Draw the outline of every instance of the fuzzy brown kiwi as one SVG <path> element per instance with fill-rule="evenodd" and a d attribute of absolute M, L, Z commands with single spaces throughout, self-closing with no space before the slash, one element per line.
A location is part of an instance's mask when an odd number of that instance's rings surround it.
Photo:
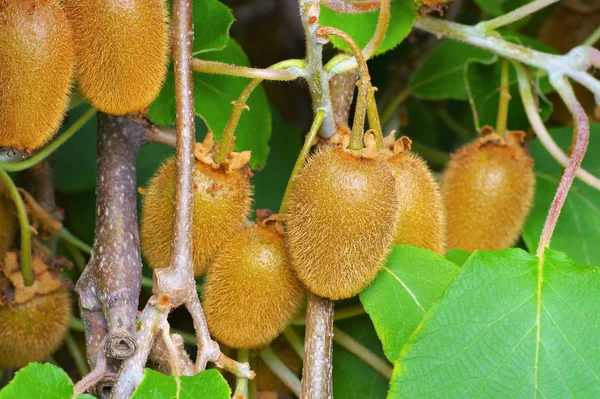
<path fill-rule="evenodd" d="M 51 269 L 38 257 L 32 258 L 32 266 L 35 277 L 34 285 L 28 287 L 23 284 L 23 279 L 18 266 L 17 254 L 9 251 L 3 259 L 0 275 L 0 367 L 8 367 L 15 368 L 22 367 L 31 362 L 43 360 L 59 346 L 68 328 L 68 323 L 71 313 L 71 299 L 65 283 L 55 270 Z"/>
<path fill-rule="evenodd" d="M 282 234 L 274 226 L 260 223 L 245 227 L 229 240 L 220 250 L 209 270 L 205 281 L 203 300 L 205 315 L 210 332 L 218 341 L 232 348 L 255 348 L 267 345 L 281 333 L 303 304 L 304 291 L 291 266 Z"/>
<path fill-rule="evenodd" d="M 411 141 L 404 137 L 397 141 L 395 153 L 388 161 L 398 186 L 398 222 L 394 242 L 398 244 L 407 244 L 427 249 L 441 254 L 445 254 L 446 242 L 446 219 L 445 210 L 439 186 L 425 161 L 409 150 Z"/>
<path fill-rule="evenodd" d="M 73 28 L 77 58 L 77 72 L 80 91 L 94 107 L 106 113 L 118 115 L 139 111 L 147 107 L 157 96 L 165 79 L 167 67 L 168 41 L 167 11 L 164 0 L 67 0 L 65 8 Z"/>
<path fill-rule="evenodd" d="M 0 2 L 0 147 L 10 147 L 21 150 L 33 150 L 45 144 L 59 128 L 68 103 L 74 66 L 74 53 L 71 30 L 60 2 L 55 0 L 10 0 Z"/>
<path fill-rule="evenodd" d="M 533 160 L 521 149 L 524 132 L 508 132 L 506 139 L 499 137 L 490 127 L 485 127 L 480 138 L 461 148 L 453 155 L 442 180 L 442 193 L 447 214 L 448 234 L 448 249 L 461 248 L 471 251 L 485 249 L 496 250 L 512 246 L 518 238 L 531 206 L 534 192 Z"/>
<path fill-rule="evenodd" d="M 336 300 L 354 296 L 364 289 L 374 278 L 385 260 L 395 232 L 397 204 L 396 183 L 389 166 L 384 160 L 377 157 L 362 157 L 355 153 L 338 147 L 321 148 L 308 162 L 297 178 L 286 218 L 286 240 L 294 267 L 300 279 L 310 291 L 320 296 Z"/>
<path fill-rule="evenodd" d="M 4 257 L 5 253 L 9 250 L 14 240 L 17 228 L 18 222 L 13 204 L 7 193 L 3 183 L 0 183 L 0 260 Z"/>
<path fill-rule="evenodd" d="M 249 180 L 249 169 L 245 167 L 226 172 L 222 169 L 216 169 L 196 159 L 193 178 L 194 194 L 193 223 L 193 246 L 192 251 L 195 276 L 204 274 L 212 258 L 222 244 L 230 239 L 243 225 L 250 210 L 252 189 Z M 166 161 L 160 168 L 150 182 L 143 197 L 141 223 L 141 244 L 143 253 L 151 267 L 165 267 L 169 265 L 172 226 L 174 211 L 175 175 L 175 157 Z"/>

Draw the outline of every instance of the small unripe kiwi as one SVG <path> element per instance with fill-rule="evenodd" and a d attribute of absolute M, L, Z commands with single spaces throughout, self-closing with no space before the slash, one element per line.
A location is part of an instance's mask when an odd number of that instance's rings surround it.
<path fill-rule="evenodd" d="M 448 249 L 461 248 L 471 251 L 484 249 L 497 250 L 512 246 L 518 238 L 531 206 L 534 192 L 533 160 L 525 154 L 520 145 L 524 136 L 524 132 L 508 132 L 506 140 L 495 134 L 491 128 L 485 127 L 480 138 L 458 150 L 453 156 L 442 179 L 442 193 L 447 214 Z"/>
<path fill-rule="evenodd" d="M 2 183 L 0 183 L 0 259 L 3 259 L 5 254 L 10 248 L 14 240 L 18 222 L 17 219 L 13 204 L 7 193 Z"/>
<path fill-rule="evenodd" d="M 426 163 L 417 155 L 409 150 L 410 142 L 407 138 L 402 138 L 397 142 L 402 145 L 402 150 L 396 146 L 397 151 L 388 161 L 398 186 L 398 222 L 394 242 L 398 244 L 407 244 L 427 249 L 441 254 L 445 254 L 446 242 L 446 216 L 439 186 Z"/>
<path fill-rule="evenodd" d="M 38 148 L 47 142 L 59 128 L 68 103 L 74 64 L 74 54 L 71 30 L 60 2 L 55 0 L 13 0 L 0 2 L 0 147 L 11 147 L 21 150 L 30 150 Z"/>
<path fill-rule="evenodd" d="M 106 113 L 118 115 L 139 111 L 146 107 L 157 97 L 166 76 L 168 45 L 167 11 L 164 0 L 67 0 L 65 9 L 73 28 L 77 60 L 77 72 L 80 91 L 94 107 Z"/>
<path fill-rule="evenodd" d="M 320 296 L 336 300 L 350 297 L 359 293 L 372 281 L 383 264 L 392 242 L 396 226 L 396 215 L 398 204 L 395 180 L 387 163 L 378 157 L 362 157 L 357 154 L 338 147 L 323 148 L 311 158 L 297 178 L 286 218 L 286 240 L 294 267 L 300 279 L 310 291 Z"/>
<path fill-rule="evenodd" d="M 271 225 L 254 224 L 240 231 L 221 248 L 209 270 L 205 281 L 203 301 L 207 324 L 212 335 L 220 342 L 232 348 L 255 348 L 267 345 L 282 332 L 302 305 L 304 294 L 303 288 L 292 269 L 281 233 Z"/>
<path fill-rule="evenodd" d="M 243 225 L 250 210 L 252 189 L 249 180 L 250 170 L 246 167 L 226 172 L 222 169 L 216 169 L 196 159 L 193 179 L 194 193 L 193 222 L 193 244 L 192 251 L 195 276 L 204 274 L 211 260 L 221 245 L 229 240 Z M 169 265 L 172 226 L 174 211 L 175 185 L 175 157 L 166 161 L 160 168 L 150 182 L 143 197 L 141 223 L 141 244 L 143 253 L 151 267 L 165 267 Z"/>

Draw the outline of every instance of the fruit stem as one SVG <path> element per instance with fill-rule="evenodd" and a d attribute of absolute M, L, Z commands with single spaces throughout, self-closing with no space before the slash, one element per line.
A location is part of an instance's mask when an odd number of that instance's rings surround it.
<path fill-rule="evenodd" d="M 298 333 L 294 329 L 290 324 L 283 332 L 284 336 L 292 348 L 300 358 L 300 359 L 304 360 L 304 347 L 302 339 Z"/>
<path fill-rule="evenodd" d="M 92 248 L 86 243 L 72 234 L 68 229 L 64 228 L 57 233 L 58 237 L 80 250 L 90 256 L 92 252 Z"/>
<path fill-rule="evenodd" d="M 328 84 L 330 76 L 323 68 L 323 47 L 326 42 L 322 37 L 318 37 L 316 33 L 319 28 L 320 0 L 302 0 L 299 5 L 299 9 L 306 40 L 306 60 L 308 77 L 307 82 L 312 100 L 313 114 L 317 113 L 319 109 L 325 109 L 327 113 L 323 122 L 321 131 L 319 132 L 320 136 L 326 139 L 332 137 L 337 131 L 332 110 L 332 103 Z"/>
<path fill-rule="evenodd" d="M 362 51 L 363 57 L 367 60 L 371 58 L 384 39 L 388 28 L 390 16 L 390 0 L 380 0 L 380 10 L 376 27 L 372 37 L 369 42 Z M 331 66 L 330 73 L 335 74 L 346 72 L 346 71 L 356 69 L 359 65 L 359 61 L 355 56 Z"/>
<path fill-rule="evenodd" d="M 333 335 L 334 303 L 330 300 L 309 292 L 308 297 L 306 316 L 305 347 L 305 356 L 302 375 L 302 385 L 300 398 L 304 399 L 332 399 L 332 353 L 333 345 L 332 341 Z"/>
<path fill-rule="evenodd" d="M 509 61 L 503 58 L 501 68 L 501 79 L 500 96 L 496 128 L 496 132 L 499 136 L 504 137 L 505 135 L 507 124 L 509 106 L 509 102 L 511 98 L 510 94 L 509 85 L 509 78 L 510 74 Z"/>
<path fill-rule="evenodd" d="M 233 65 L 221 62 L 203 60 L 194 58 L 192 61 L 194 72 L 242 77 L 255 79 L 281 81 L 287 81 L 294 80 L 305 75 L 305 64 L 303 60 L 287 60 L 287 68 L 273 69 L 272 68 L 262 69 Z"/>
<path fill-rule="evenodd" d="M 305 139 L 305 142 L 297 159 L 293 170 L 291 174 L 280 206 L 279 213 L 284 214 L 288 212 L 289 203 L 294 187 L 296 178 L 302 169 L 309 154 L 315 138 L 324 120 L 327 113 L 324 109 L 319 109 L 316 114 L 312 125 Z"/>
<path fill-rule="evenodd" d="M 538 112 L 538 108 L 532 92 L 532 86 L 526 69 L 519 63 L 513 62 L 513 66 L 517 73 L 520 95 L 529 121 L 537 137 L 544 147 L 557 162 L 563 167 L 567 167 L 570 159 L 555 142 L 546 128 Z M 600 191 L 600 179 L 582 168 L 579 168 L 576 173 L 577 177 L 590 186 Z"/>
<path fill-rule="evenodd" d="M 35 155 L 21 162 L 0 162 L 0 168 L 1 168 L 8 172 L 15 172 L 27 169 L 35 165 L 46 158 L 50 155 L 70 138 L 78 131 L 96 114 L 96 110 L 93 108 L 89 108 L 86 112 L 59 136 Z"/>
<path fill-rule="evenodd" d="M 369 71 L 364 57 L 358 46 L 348 34 L 336 28 L 330 27 L 320 27 L 317 32 L 317 36 L 332 35 L 337 36 L 344 40 L 351 50 L 358 62 L 358 70 L 360 78 L 357 84 L 359 88 L 358 92 L 352 131 L 348 148 L 355 150 L 363 149 L 363 141 L 364 125 L 368 102 L 368 95 L 371 87 Z"/>
<path fill-rule="evenodd" d="M 368 118 L 369 126 L 375 133 L 376 146 L 378 150 L 383 148 L 383 134 L 378 111 L 374 93 L 377 89 L 371 85 L 368 92 L 368 97 L 367 114 Z"/>
<path fill-rule="evenodd" d="M 0 168 L 0 177 L 8 191 L 16 209 L 20 228 L 21 249 L 20 268 L 23 278 L 25 286 L 31 286 L 34 282 L 34 276 L 31 267 L 31 246 L 30 227 L 28 217 L 23 200 L 16 186 L 6 171 Z"/>
<path fill-rule="evenodd" d="M 377 355 L 351 336 L 334 325 L 333 330 L 334 334 L 333 339 L 336 343 L 344 348 L 348 351 L 356 356 L 370 366 L 389 381 L 391 379 L 393 370 L 388 362 Z"/>
<path fill-rule="evenodd" d="M 87 362 L 84 357 L 77 343 L 71 334 L 67 332 L 64 338 L 65 343 L 75 363 L 77 369 L 79 373 L 82 377 L 88 374 L 90 370 L 89 369 Z"/>
<path fill-rule="evenodd" d="M 411 87 L 407 87 L 398 93 L 385 107 L 382 113 L 381 118 L 381 122 L 383 126 L 387 125 L 397 109 L 412 93 Z"/>
<path fill-rule="evenodd" d="M 248 389 L 248 378 L 236 377 L 236 389 L 234 394 L 233 399 L 247 399 L 249 390 Z M 250 358 L 248 349 L 238 349 L 237 354 L 237 361 L 240 363 L 249 363 L 249 358 Z"/>
<path fill-rule="evenodd" d="M 337 13 L 344 14 L 350 14 L 363 13 L 373 11 L 379 8 L 380 4 L 379 0 L 364 0 L 354 1 L 332 0 L 321 0 L 322 5 Z"/>
<path fill-rule="evenodd" d="M 496 18 L 476 24 L 478 25 L 475 26 L 484 32 L 488 32 L 517 21 L 539 10 L 559 1 L 561 0 L 535 0 L 510 12 Z"/>
<path fill-rule="evenodd" d="M 595 46 L 595 45 L 599 40 L 600 42 L 600 25 L 582 44 L 582 46 Z"/>
<path fill-rule="evenodd" d="M 261 359 L 278 378 L 298 397 L 300 397 L 301 383 L 297 376 L 286 366 L 274 352 L 270 346 L 268 346 L 259 355 Z"/>
<path fill-rule="evenodd" d="M 216 164 L 219 164 L 227 159 L 228 154 L 233 142 L 235 130 L 239 122 L 243 109 L 249 109 L 246 104 L 248 98 L 256 87 L 264 80 L 259 78 L 258 78 L 250 81 L 241 93 L 237 100 L 233 102 L 233 108 L 226 125 L 219 143 L 218 152 L 214 155 L 213 160 Z M 304 62 L 300 60 L 286 60 L 273 65 L 269 69 L 275 70 L 293 68 L 300 68 L 304 69 Z"/>
<path fill-rule="evenodd" d="M 557 91 L 573 116 L 574 120 L 574 133 L 576 136 L 576 142 L 572 152 L 572 156 L 559 182 L 558 187 L 543 228 L 537 250 L 538 257 L 542 259 L 545 250 L 549 245 L 561 211 L 569 191 L 571 187 L 576 173 L 586 153 L 590 132 L 588 116 L 576 97 L 571 84 L 565 76 L 560 74 L 549 74 L 550 82 Z"/>

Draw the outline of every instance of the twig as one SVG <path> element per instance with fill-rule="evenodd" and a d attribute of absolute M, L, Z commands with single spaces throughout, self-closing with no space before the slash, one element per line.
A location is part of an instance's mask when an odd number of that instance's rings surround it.
<path fill-rule="evenodd" d="M 20 256 L 20 269 L 25 285 L 30 287 L 34 282 L 34 276 L 31 267 L 31 246 L 30 227 L 28 217 L 23 200 L 16 186 L 6 171 L 0 168 L 0 179 L 4 184 L 4 186 L 8 191 L 12 200 L 16 210 L 20 228 L 21 249 Z"/>
<path fill-rule="evenodd" d="M 333 301 L 321 297 L 309 292 L 307 307 L 305 341 L 305 357 L 302 378 L 301 399 L 332 399 L 332 352 L 333 322 L 334 308 Z"/>
<path fill-rule="evenodd" d="M 530 123 L 536 135 L 544 147 L 559 164 L 564 167 L 568 166 L 570 159 L 555 142 L 550 135 L 543 122 L 538 112 L 538 108 L 532 92 L 532 87 L 527 73 L 524 67 L 517 63 L 512 63 L 516 70 L 521 98 Z M 590 186 L 600 191 L 600 179 L 580 167 L 576 173 L 577 177 Z"/>
<path fill-rule="evenodd" d="M 301 359 L 304 360 L 304 347 L 302 339 L 292 326 L 288 326 L 283 332 L 283 335 L 288 342 L 292 348 Z"/>
<path fill-rule="evenodd" d="M 330 95 L 328 82 L 330 77 L 323 68 L 323 47 L 326 42 L 323 37 L 318 37 L 316 33 L 319 28 L 318 19 L 319 21 L 320 9 L 319 0 L 306 0 L 300 4 L 300 13 L 306 39 L 306 47 L 307 81 L 312 100 L 313 110 L 313 114 L 317 114 L 318 110 L 322 109 L 327 111 L 319 135 L 324 138 L 330 138 L 336 131 L 336 127 L 332 110 L 332 103 Z"/>
<path fill-rule="evenodd" d="M 277 356 L 270 347 L 266 347 L 259 355 L 261 359 L 278 378 L 297 396 L 304 398 L 301 394 L 301 382 L 287 367 Z M 320 397 L 316 396 L 315 398 L 320 398 L 325 399 L 325 397 Z"/>
<path fill-rule="evenodd" d="M 153 142 L 161 143 L 170 147 L 175 148 L 176 146 L 176 131 L 172 129 L 154 125 L 152 125 L 151 129 L 148 130 L 147 139 L 148 141 Z"/>
<path fill-rule="evenodd" d="M 215 61 L 208 61 L 197 59 L 193 59 L 193 68 L 194 72 L 234 76 L 265 80 L 284 81 L 294 80 L 304 75 L 304 69 L 293 65 L 288 68 L 278 70 L 269 68 L 267 69 L 262 69 L 239 66 Z M 303 62 L 300 60 L 295 60 L 298 62 Z"/>
<path fill-rule="evenodd" d="M 346 1 L 342 0 L 321 0 L 322 5 L 337 13 L 352 14 L 369 12 L 377 10 L 379 8 L 380 4 L 379 0 Z"/>
<path fill-rule="evenodd" d="M 86 124 L 95 114 L 96 110 L 90 107 L 84 114 L 59 136 L 35 155 L 23 161 L 14 163 L 15 162 L 0 162 L 0 168 L 1 168 L 8 172 L 15 172 L 27 169 L 33 166 L 50 155 L 70 138 Z"/>
<path fill-rule="evenodd" d="M 334 326 L 333 331 L 334 333 L 333 340 L 338 344 L 356 356 L 370 366 L 389 381 L 392 375 L 392 368 L 389 363 L 382 359 L 369 349 L 359 342 L 357 341 L 348 334 L 337 327 Z"/>
<path fill-rule="evenodd" d="M 572 114 L 574 119 L 574 132 L 577 138 L 573 149 L 571 158 L 561 178 L 542 231 L 537 250 L 537 255 L 542 259 L 546 248 L 549 247 L 552 236 L 561 211 L 574 179 L 576 173 L 585 155 L 589 139 L 589 121 L 585 111 L 577 99 L 569 82 L 564 76 L 555 74 L 550 74 L 550 81 L 557 91 Z"/>
<path fill-rule="evenodd" d="M 559 1 L 560 0 L 535 0 L 510 12 L 496 18 L 475 25 L 484 32 L 488 32 L 517 21 L 539 10 Z"/>
<path fill-rule="evenodd" d="M 78 395 L 86 392 L 99 383 L 104 377 L 105 373 L 107 369 L 107 361 L 106 356 L 104 352 L 99 352 L 97 359 L 94 369 L 76 384 L 74 388 L 74 394 L 73 398 L 76 399 Z"/>
<path fill-rule="evenodd" d="M 582 44 L 582 46 L 595 46 L 595 45 L 599 40 L 600 42 L 600 25 Z"/>
<path fill-rule="evenodd" d="M 80 250 L 85 253 L 89 255 L 92 253 L 92 248 L 86 243 L 72 234 L 69 230 L 63 227 L 58 233 L 58 237 L 62 239 Z"/>

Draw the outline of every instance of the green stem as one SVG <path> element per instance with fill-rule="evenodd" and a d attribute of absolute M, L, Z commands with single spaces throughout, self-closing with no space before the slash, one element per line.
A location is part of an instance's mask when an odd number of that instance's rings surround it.
<path fill-rule="evenodd" d="M 365 314 L 365 311 L 363 305 L 358 305 L 356 306 L 348 307 L 335 311 L 334 321 L 338 321 L 358 316 Z M 291 325 L 306 325 L 306 318 L 299 318 L 292 321 Z"/>
<path fill-rule="evenodd" d="M 284 336 L 292 348 L 301 359 L 304 360 L 304 347 L 303 340 L 295 330 L 294 330 L 292 326 L 288 326 L 283 332 Z"/>
<path fill-rule="evenodd" d="M 67 247 L 71 255 L 76 266 L 80 273 L 85 269 L 86 262 L 79 248 L 75 247 L 72 243 L 67 243 Z"/>
<path fill-rule="evenodd" d="M 16 209 L 20 227 L 21 249 L 21 254 L 20 267 L 25 286 L 31 286 L 34 281 L 34 276 L 31 267 L 31 246 L 30 227 L 28 217 L 23 200 L 19 193 L 17 188 L 12 180 L 5 170 L 0 168 L 0 179 L 4 182 L 4 186 L 8 189 L 11 198 L 14 204 Z"/>
<path fill-rule="evenodd" d="M 369 125 L 370 129 L 374 130 L 375 134 L 376 145 L 378 149 L 383 149 L 383 134 L 376 102 L 375 99 L 375 94 L 376 89 L 371 85 L 369 89 L 368 96 L 368 100 L 367 113 Z"/>
<path fill-rule="evenodd" d="M 506 58 L 502 61 L 501 72 L 501 77 L 500 98 L 497 118 L 496 131 L 497 134 L 502 137 L 505 135 L 507 124 L 509 105 L 510 98 L 509 83 L 510 70 L 509 66 L 509 62 Z"/>
<path fill-rule="evenodd" d="M 296 396 L 300 396 L 301 383 L 297 376 L 283 363 L 270 347 L 266 347 L 260 354 L 260 357 L 267 366 Z"/>
<path fill-rule="evenodd" d="M 50 155 L 70 138 L 79 130 L 95 115 L 96 111 L 94 108 L 89 108 L 84 114 L 59 136 L 35 155 L 21 162 L 0 162 L 0 168 L 1 168 L 8 172 L 15 172 L 24 170 L 29 168 L 46 158 Z"/>
<path fill-rule="evenodd" d="M 541 9 L 559 1 L 560 0 L 533 0 L 527 4 L 501 16 L 490 20 L 479 23 L 477 27 L 484 32 L 488 32 L 517 21 Z"/>
<path fill-rule="evenodd" d="M 293 192 L 295 181 L 298 175 L 302 169 L 309 154 L 314 140 L 327 113 L 324 109 L 319 109 L 316 114 L 312 125 L 307 135 L 302 149 L 297 159 L 293 170 L 288 182 L 282 201 L 279 212 L 281 214 L 287 213 L 291 196 Z"/>
<path fill-rule="evenodd" d="M 383 111 L 381 115 L 381 125 L 386 126 L 394 114 L 396 110 L 412 93 L 411 87 L 408 87 L 398 93 L 386 106 Z"/>
<path fill-rule="evenodd" d="M 70 231 L 64 228 L 57 235 L 66 242 L 77 248 L 88 255 L 91 255 L 92 247 L 72 234 Z"/>
<path fill-rule="evenodd" d="M 600 42 L 600 25 L 582 44 L 582 46 L 589 46 L 593 47 L 599 40 Z"/>
<path fill-rule="evenodd" d="M 219 145 L 218 151 L 214 156 L 213 161 L 218 164 L 226 160 L 230 148 L 234 137 L 235 130 L 239 122 L 243 110 L 247 108 L 246 101 L 256 87 L 261 83 L 263 79 L 253 79 L 243 90 L 238 99 L 233 102 L 233 108 L 222 135 Z M 304 69 L 304 61 L 300 60 L 287 60 L 273 65 L 268 69 L 288 69 L 286 68 L 296 67 Z"/>
<path fill-rule="evenodd" d="M 373 352 L 339 328 L 334 326 L 334 333 L 333 340 L 338 344 L 362 360 L 387 379 L 390 380 L 392 375 L 392 368 L 388 362 L 378 356 Z"/>
<path fill-rule="evenodd" d="M 244 378 L 236 377 L 236 388 L 235 393 L 233 399 L 247 399 L 249 394 L 248 379 Z M 249 349 L 238 349 L 237 354 L 237 361 L 240 363 L 249 363 Z"/>
<path fill-rule="evenodd" d="M 303 65 L 303 60 L 290 60 L 286 61 L 291 65 L 287 68 L 278 70 L 269 68 L 265 69 L 259 69 L 234 65 L 221 62 L 192 59 L 194 72 L 242 77 L 265 80 L 289 81 L 297 79 L 305 74 L 304 68 L 297 65 Z"/>
<path fill-rule="evenodd" d="M 80 375 L 82 377 L 86 376 L 90 372 L 89 367 L 77 343 L 71 334 L 67 332 L 64 338 L 65 343 L 74 361 Z"/>

